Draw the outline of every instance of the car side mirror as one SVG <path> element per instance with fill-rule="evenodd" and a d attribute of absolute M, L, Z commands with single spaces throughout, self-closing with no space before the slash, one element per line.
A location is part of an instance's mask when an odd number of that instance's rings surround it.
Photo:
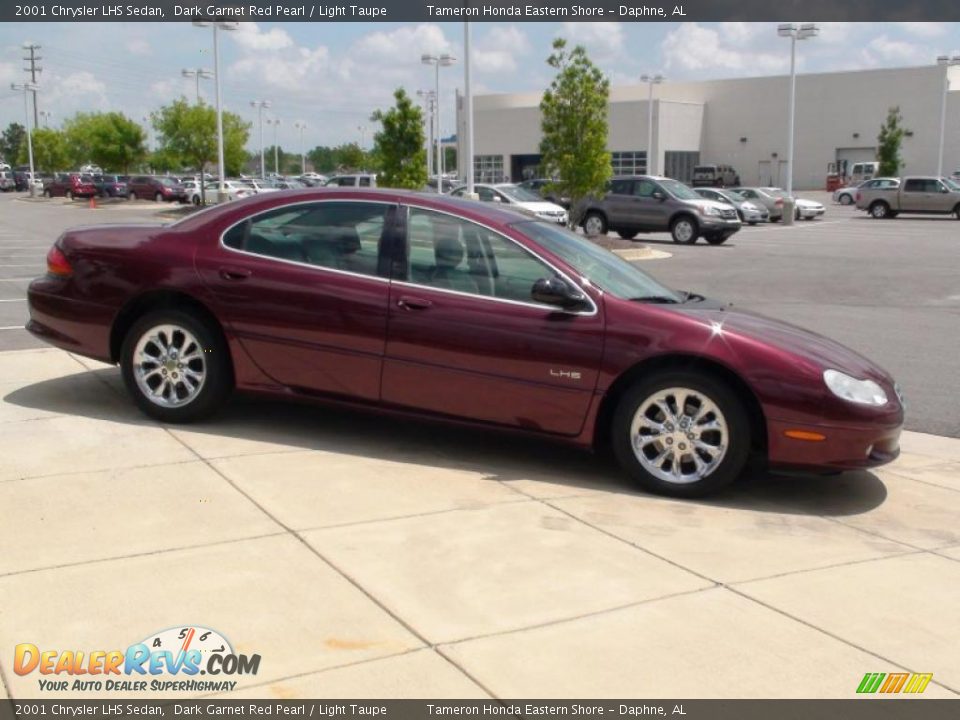
<path fill-rule="evenodd" d="M 658 190 L 659 191 L 654 191 L 651 196 L 652 198 L 661 201 L 665 201 L 666 197 L 664 193 Z"/>
<path fill-rule="evenodd" d="M 578 309 L 586 304 L 587 299 L 583 292 L 569 284 L 558 276 L 551 278 L 542 278 L 535 281 L 532 288 L 531 296 L 534 301 L 549 305 L 557 306 L 566 310 Z"/>

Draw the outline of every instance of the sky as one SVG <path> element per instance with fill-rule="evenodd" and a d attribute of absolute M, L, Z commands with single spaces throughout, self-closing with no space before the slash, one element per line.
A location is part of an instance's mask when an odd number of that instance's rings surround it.
<path fill-rule="evenodd" d="M 249 101 L 270 100 L 273 106 L 264 115 L 280 122 L 264 126 L 264 143 L 271 146 L 275 134 L 282 148 L 296 153 L 301 146 L 295 123 L 306 123 L 302 141 L 306 147 L 362 141 L 369 148 L 375 127 L 369 118 L 372 111 L 392 105 L 392 91 L 401 86 L 411 93 L 434 86 L 434 70 L 420 63 L 420 54 L 445 52 L 463 58 L 463 23 L 242 23 L 236 32 L 222 33 L 221 54 L 224 107 L 253 122 L 250 147 L 258 147 L 257 115 Z M 159 106 L 181 96 L 195 98 L 195 81 L 181 77 L 182 68 L 212 68 L 212 30 L 171 23 L 0 23 L 0 128 L 24 120 L 22 94 L 10 91 L 10 82 L 24 82 L 22 45 L 27 41 L 42 45 L 39 108 L 52 114 L 47 123 L 54 128 L 77 111 L 117 110 L 140 122 Z M 789 71 L 789 43 L 776 35 L 776 23 L 473 23 L 473 92 L 538 92 L 548 85 L 552 74 L 545 61 L 555 36 L 584 46 L 615 85 L 632 84 L 643 73 L 663 73 L 667 82 L 782 74 Z M 960 23 L 859 23 L 821 23 L 821 36 L 798 44 L 798 72 L 823 72 L 931 64 L 938 54 L 960 55 Z M 441 70 L 443 130 L 446 136 L 454 127 L 454 88 L 463 86 L 463 67 L 460 63 Z M 201 96 L 210 103 L 214 97 L 213 81 L 201 80 Z"/>

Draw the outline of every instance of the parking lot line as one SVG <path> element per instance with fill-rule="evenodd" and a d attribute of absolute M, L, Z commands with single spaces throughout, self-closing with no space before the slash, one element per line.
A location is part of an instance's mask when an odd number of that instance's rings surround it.
<path fill-rule="evenodd" d="M 16 298 L 12 299 L 0 299 L 0 303 L 19 302 L 26 302 L 26 298 Z"/>
<path fill-rule="evenodd" d="M 0 331 L 2 331 L 23 330 L 25 328 L 21 325 L 18 325 L 14 326 L 8 326 L 0 327 Z"/>

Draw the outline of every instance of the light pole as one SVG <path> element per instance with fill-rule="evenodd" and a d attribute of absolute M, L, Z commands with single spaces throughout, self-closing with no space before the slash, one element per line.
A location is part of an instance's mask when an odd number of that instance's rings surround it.
<path fill-rule="evenodd" d="M 788 197 L 792 199 L 794 159 L 794 133 L 795 111 L 796 81 L 796 69 L 795 65 L 796 53 L 796 41 L 814 37 L 820 33 L 817 25 L 813 23 L 805 23 L 799 25 L 792 23 L 778 25 L 778 36 L 783 37 L 789 37 L 791 41 L 790 84 L 788 132 L 787 184 L 786 193 Z M 793 222 L 793 204 L 792 200 L 787 204 L 791 205 L 788 220 L 785 206 L 784 219 L 785 225 Z"/>
<path fill-rule="evenodd" d="M 466 192 L 469 197 L 474 197 L 474 163 L 473 158 L 474 154 L 473 109 L 473 100 L 471 86 L 471 26 L 470 22 L 464 22 L 464 75 L 465 95 L 464 99 L 465 131 L 464 153 L 467 157 L 459 162 L 465 165 L 466 173 Z"/>
<path fill-rule="evenodd" d="M 647 147 L 646 170 L 646 175 L 654 175 L 656 166 L 653 149 L 653 89 L 655 84 L 659 84 L 664 81 L 664 77 L 660 75 L 645 75 L 641 75 L 641 81 L 648 84 L 648 138 Z"/>
<path fill-rule="evenodd" d="M 51 118 L 53 117 L 53 113 L 49 111 L 44 110 L 40 110 L 39 113 L 40 118 L 42 119 L 45 127 L 49 127 L 49 123 Z"/>
<path fill-rule="evenodd" d="M 436 123 L 436 160 L 438 185 L 437 192 L 442 193 L 443 160 L 442 141 L 442 132 L 440 106 L 440 68 L 454 65 L 456 58 L 448 54 L 434 55 L 424 53 L 421 57 L 421 62 L 426 65 L 433 65 L 435 69 L 435 85 L 436 107 L 435 117 Z"/>
<path fill-rule="evenodd" d="M 263 110 L 271 107 L 271 102 L 266 100 L 254 100 L 249 104 L 258 110 L 259 133 L 260 155 L 260 177 L 265 180 L 265 164 L 264 155 L 263 132 Z"/>
<path fill-rule="evenodd" d="M 198 105 L 200 102 L 200 79 L 211 79 L 215 76 L 212 70 L 200 68 L 194 69 L 183 69 L 181 72 L 182 76 L 186 78 L 195 78 L 196 84 L 196 101 Z"/>
<path fill-rule="evenodd" d="M 367 127 L 363 125 L 358 125 L 357 128 L 360 134 L 360 148 L 362 151 L 365 147 L 365 139 Z"/>
<path fill-rule="evenodd" d="M 937 177 L 943 177 L 943 170 L 945 140 L 947 111 L 947 104 L 949 88 L 949 66 L 960 66 L 960 56 L 951 57 L 944 55 L 936 58 L 936 63 L 944 68 L 943 92 L 942 96 L 940 128 L 939 146 L 937 160 Z"/>
<path fill-rule="evenodd" d="M 432 162 L 433 152 L 434 123 L 433 119 L 435 110 L 435 103 L 436 97 L 434 91 L 430 90 L 418 90 L 417 95 L 423 100 L 426 114 L 427 136 L 427 174 L 429 179 L 433 166 Z"/>
<path fill-rule="evenodd" d="M 303 136 L 304 138 L 304 130 L 308 127 L 305 122 L 298 121 L 294 123 L 294 127 L 299 131 L 299 137 L 301 160 L 301 175 L 305 175 L 306 172 L 305 167 L 305 153 Z"/>
<path fill-rule="evenodd" d="M 274 135 L 274 175 L 279 177 L 278 146 L 278 129 L 281 123 L 280 118 L 275 118 L 271 119 L 269 117 L 266 121 L 268 125 L 272 125 L 274 129 L 273 137 Z"/>
<path fill-rule="evenodd" d="M 217 135 L 218 149 L 218 203 L 224 202 L 228 199 L 225 188 L 225 173 L 221 86 L 221 77 L 219 59 L 219 41 L 218 30 L 232 31 L 237 29 L 239 23 L 233 22 L 194 21 L 193 25 L 199 27 L 213 26 L 214 66 L 214 71 L 216 94 Z"/>
<path fill-rule="evenodd" d="M 12 83 L 10 88 L 14 91 L 23 91 L 24 95 L 24 105 L 28 146 L 28 156 L 30 172 L 28 185 L 30 196 L 36 196 L 36 188 L 34 184 L 34 158 L 32 144 L 32 132 L 30 120 L 29 102 L 28 98 L 30 93 L 35 94 L 38 89 L 38 85 L 31 83 L 16 84 Z"/>

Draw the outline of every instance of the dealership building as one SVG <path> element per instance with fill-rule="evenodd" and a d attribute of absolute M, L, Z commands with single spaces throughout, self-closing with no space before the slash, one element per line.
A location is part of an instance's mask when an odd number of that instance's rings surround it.
<path fill-rule="evenodd" d="M 932 66 L 798 75 L 796 83 L 796 125 L 794 186 L 799 189 L 823 189 L 829 163 L 846 160 L 850 163 L 875 160 L 877 135 L 890 107 L 900 106 L 907 135 L 902 143 L 903 173 L 927 174 L 936 173 L 945 78 L 948 83 L 944 174 L 960 169 L 960 66 Z M 786 185 L 789 75 L 690 82 L 665 82 L 655 86 L 652 104 L 652 173 L 690 181 L 694 164 L 726 164 L 734 167 L 744 185 Z M 477 181 L 520 180 L 539 174 L 540 93 L 475 95 L 474 99 L 474 166 Z M 609 148 L 615 174 L 647 173 L 649 90 L 648 84 L 611 87 L 609 107 Z M 460 145 L 465 136 L 462 98 L 458 98 L 457 135 Z"/>

